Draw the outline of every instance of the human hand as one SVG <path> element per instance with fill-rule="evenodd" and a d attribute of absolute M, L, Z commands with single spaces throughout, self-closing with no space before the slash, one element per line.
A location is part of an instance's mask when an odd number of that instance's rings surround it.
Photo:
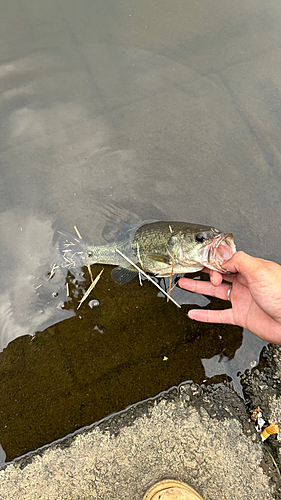
<path fill-rule="evenodd" d="M 277 344 L 281 344 L 281 266 L 273 262 L 253 257 L 240 251 L 235 253 L 233 257 L 222 266 L 236 275 L 223 275 L 216 271 L 203 270 L 210 273 L 211 282 L 195 280 L 188 278 L 181 278 L 178 283 L 183 288 L 190 291 L 216 297 L 225 300 L 230 299 L 232 307 L 224 310 L 215 310 L 193 309 L 189 311 L 188 316 L 197 321 L 238 325 L 247 329 L 264 340 Z M 222 283 L 223 279 L 231 284 Z"/>

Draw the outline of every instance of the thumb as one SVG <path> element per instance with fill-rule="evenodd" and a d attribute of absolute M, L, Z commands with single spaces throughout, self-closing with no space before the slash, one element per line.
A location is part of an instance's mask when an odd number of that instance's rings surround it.
<path fill-rule="evenodd" d="M 259 259 L 251 256 L 242 251 L 238 251 L 233 255 L 231 259 L 230 259 L 221 266 L 232 273 L 239 273 L 246 278 L 253 275 L 259 268 Z"/>

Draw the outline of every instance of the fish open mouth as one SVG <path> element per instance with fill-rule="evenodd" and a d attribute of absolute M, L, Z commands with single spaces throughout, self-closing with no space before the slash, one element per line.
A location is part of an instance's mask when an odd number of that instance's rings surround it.
<path fill-rule="evenodd" d="M 203 264 L 210 269 L 217 270 L 224 273 L 228 272 L 221 266 L 232 257 L 236 251 L 236 246 L 235 246 L 232 233 L 227 233 L 218 236 L 209 244 L 205 247 L 204 251 Z"/>

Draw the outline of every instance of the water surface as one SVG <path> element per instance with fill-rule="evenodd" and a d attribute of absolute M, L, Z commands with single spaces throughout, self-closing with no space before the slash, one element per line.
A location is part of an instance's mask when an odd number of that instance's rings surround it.
<path fill-rule="evenodd" d="M 1 138 L 0 228 L 1 246 L 0 347 L 5 351 L 0 355 L 3 431 L 0 441 L 9 459 L 28 450 L 28 445 L 16 435 L 16 428 L 22 437 L 32 428 L 31 448 L 46 443 L 104 415 L 189 379 L 201 381 L 218 373 L 235 379 L 235 372 L 251 367 L 264 343 L 248 333 L 242 343 L 242 332 L 225 326 L 196 325 L 187 319 L 185 313 L 166 303 L 148 283 L 142 288 L 134 281 L 125 289 L 117 289 L 106 273 L 92 298 L 101 304 L 92 310 L 88 305 L 78 315 L 75 303 L 89 280 L 59 272 L 49 281 L 51 267 L 58 259 L 58 231 L 72 232 L 75 224 L 84 238 L 93 243 L 104 243 L 118 238 L 128 229 L 148 220 L 181 220 L 211 225 L 234 233 L 237 247 L 255 255 L 280 262 L 281 232 L 280 162 L 281 84 L 280 55 L 281 6 L 278 0 L 232 2 L 223 0 L 207 1 L 148 2 L 104 0 L 96 1 L 53 0 L 49 2 L 26 0 L 19 2 L 2 3 L 0 18 Z M 158 360 L 152 371 L 140 370 L 152 358 Z M 119 370 L 122 396 L 114 397 Z M 199 301 L 177 290 L 183 302 Z M 237 348 L 240 354 L 230 369 L 224 360 L 234 359 Z M 223 361 L 217 369 L 210 368 L 210 359 Z M 73 293 L 69 298 L 65 290 L 68 279 Z M 49 412 L 49 418 L 38 410 L 45 405 Z M 179 362 L 171 361 L 171 352 L 177 353 Z M 128 365 L 135 367 L 131 372 L 121 371 Z M 29 416 L 25 409 L 29 406 L 35 409 Z M 86 392 L 87 382 L 93 393 Z M 97 370 L 97 358 L 102 368 Z M 152 379 L 156 385 L 148 388 Z"/>

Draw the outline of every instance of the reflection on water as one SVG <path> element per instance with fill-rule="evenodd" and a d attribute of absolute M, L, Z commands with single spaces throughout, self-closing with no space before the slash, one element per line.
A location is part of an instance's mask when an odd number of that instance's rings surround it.
<path fill-rule="evenodd" d="M 205 370 L 206 377 L 211 378 L 218 375 L 227 374 L 232 380 L 235 391 L 243 398 L 243 391 L 240 380 L 240 375 L 248 369 L 251 369 L 258 365 L 262 346 L 267 345 L 267 342 L 263 341 L 248 331 L 244 329 L 243 336 L 243 343 L 235 353 L 234 357 L 230 359 L 225 355 L 216 355 L 209 359 L 203 359 L 201 360 Z"/>
<path fill-rule="evenodd" d="M 35 331 L 46 327 L 73 315 L 73 312 L 61 308 L 65 300 L 64 282 L 62 277 L 48 281 L 48 274 L 52 261 L 56 259 L 58 252 L 53 245 L 53 230 L 50 220 L 37 217 L 31 214 L 15 214 L 10 211 L 0 215 L 0 228 L 3 256 L 1 268 L 1 278 L 2 292 L 0 296 L 0 326 L 1 330 L 0 343 L 1 350 L 7 346 L 10 341 L 19 336 L 28 334 L 33 335 Z"/>
<path fill-rule="evenodd" d="M 6 459 L 6 454 L 1 445 L 0 446 L 0 464 L 4 463 Z"/>
<path fill-rule="evenodd" d="M 71 301 L 65 302 L 65 307 L 74 315 L 38 333 L 33 337 L 25 336 L 15 339 L 0 355 L 0 397 L 3 409 L 0 414 L 1 442 L 9 460 L 67 434 L 137 402 L 154 396 L 186 380 L 193 380 L 200 383 L 207 378 L 200 358 L 210 358 L 222 353 L 231 360 L 242 342 L 242 329 L 238 327 L 229 327 L 218 325 L 202 325 L 188 319 L 186 313 L 191 306 L 185 305 L 180 309 L 162 297 L 158 297 L 158 290 L 146 280 L 141 288 L 137 279 L 124 286 L 116 285 L 111 278 L 111 266 L 104 266 L 103 275 L 89 298 L 76 310 L 84 291 L 90 284 L 90 278 L 85 274 L 86 281 L 79 284 L 70 272 L 67 279 Z M 91 268 L 94 276 L 98 274 L 102 266 L 97 264 Z M 212 299 L 209 307 L 217 307 L 222 304 Z M 226 379 L 224 374 L 215 381 Z"/>
<path fill-rule="evenodd" d="M 31 211 L 18 213 L 12 210 L 0 214 L 0 231 L 2 243 L 1 279 L 2 291 L 0 298 L 0 351 L 7 346 L 10 341 L 19 336 L 27 334 L 33 335 L 36 331 L 40 330 L 74 315 L 72 311 L 65 308 L 63 303 L 72 299 L 66 297 L 65 279 L 68 269 L 62 259 L 60 244 L 60 240 L 64 241 L 66 237 L 53 229 L 54 221 L 43 214 L 35 215 Z M 142 221 L 139 216 L 126 209 L 110 204 L 106 206 L 101 202 L 99 209 L 104 221 L 102 232 L 97 238 L 105 242 L 120 241 L 129 233 L 131 229 L 140 225 Z M 83 278 L 79 267 L 80 259 L 78 259 L 76 268 L 71 268 L 82 282 Z M 159 216 L 162 212 L 155 210 L 149 210 Z M 56 266 L 55 273 L 51 273 L 52 266 Z M 75 235 L 74 228 L 70 228 Z M 86 240 L 90 238 L 86 233 Z M 91 243 L 97 244 L 97 240 Z"/>

